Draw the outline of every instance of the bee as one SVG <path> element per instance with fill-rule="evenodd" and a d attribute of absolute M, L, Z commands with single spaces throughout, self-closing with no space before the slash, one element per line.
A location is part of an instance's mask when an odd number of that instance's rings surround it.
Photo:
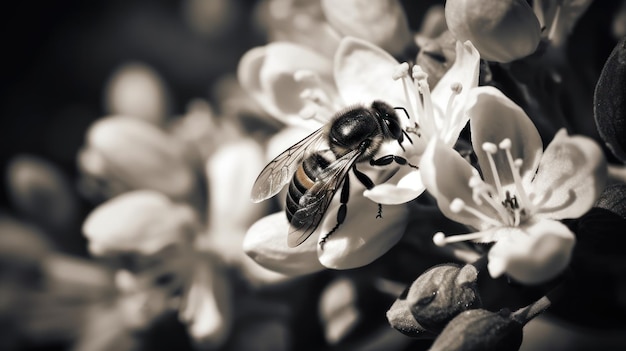
<path fill-rule="evenodd" d="M 375 101 L 369 106 L 360 105 L 348 108 L 336 114 L 331 121 L 292 146 L 272 160 L 261 172 L 254 183 L 251 193 L 252 202 L 260 202 L 277 194 L 286 184 L 290 182 L 286 202 L 286 213 L 290 226 L 288 237 L 288 247 L 295 247 L 303 243 L 318 227 L 339 188 L 341 187 L 340 204 L 337 215 L 337 225 L 320 240 L 321 249 L 328 238 L 343 222 L 347 214 L 347 205 L 349 198 L 349 179 L 348 174 L 351 170 L 359 181 L 368 189 L 374 188 L 374 183 L 367 175 L 356 168 L 357 163 L 368 162 L 374 166 L 384 166 L 395 162 L 400 165 L 414 166 L 401 156 L 388 155 L 373 159 L 383 142 L 396 140 L 404 151 L 402 143 L 406 138 L 412 143 L 410 137 L 403 129 L 395 110 L 400 109 L 407 113 L 403 107 L 393 107 L 381 101 Z M 377 217 L 381 217 L 381 208 L 379 204 L 379 213 Z"/>

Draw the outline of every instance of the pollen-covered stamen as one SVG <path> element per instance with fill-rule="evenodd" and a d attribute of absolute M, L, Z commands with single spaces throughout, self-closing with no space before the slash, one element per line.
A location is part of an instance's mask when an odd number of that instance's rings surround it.
<path fill-rule="evenodd" d="M 403 90 L 407 104 L 411 105 L 411 101 L 409 95 L 409 89 L 410 81 L 408 80 L 409 74 L 409 66 L 407 62 L 403 62 L 397 66 L 392 74 L 392 78 L 394 81 L 401 80 L 403 86 Z"/>
<path fill-rule="evenodd" d="M 450 204 L 450 210 L 454 213 L 460 213 L 461 211 L 465 211 L 476 217 L 482 221 L 489 224 L 493 226 L 501 226 L 504 224 L 496 220 L 497 219 L 492 218 L 478 210 L 472 207 L 467 205 L 463 200 L 459 198 L 455 198 Z"/>
<path fill-rule="evenodd" d="M 415 82 L 416 94 L 416 99 L 418 103 L 419 115 L 421 117 L 420 122 L 428 137 L 433 137 L 441 127 L 441 121 L 436 121 L 429 85 L 427 79 L 429 75 L 418 65 L 414 65 L 412 72 L 412 76 Z"/>
<path fill-rule="evenodd" d="M 443 128 L 444 136 L 443 138 L 446 142 L 450 138 L 455 131 L 452 127 L 458 123 L 458 116 L 454 115 L 453 111 L 454 107 L 454 102 L 456 98 L 462 91 L 463 87 L 461 83 L 455 81 L 450 87 L 452 92 L 448 100 L 445 112 Z"/>
<path fill-rule="evenodd" d="M 312 106 L 305 106 L 304 108 L 300 110 L 298 114 L 301 118 L 306 120 L 311 119 L 312 119 L 317 116 L 318 112 L 318 108 L 316 108 Z"/>
<path fill-rule="evenodd" d="M 511 148 L 512 144 L 510 139 L 506 138 L 499 143 L 499 148 L 505 150 L 507 158 L 508 163 L 512 174 L 515 185 L 516 192 L 519 197 L 518 201 L 520 202 L 518 207 L 523 209 L 532 210 L 531 206 L 531 202 L 529 201 L 528 196 L 523 186 L 521 178 L 520 171 L 523 161 L 520 159 L 514 160 L 511 152 Z"/>
<path fill-rule="evenodd" d="M 322 80 L 318 73 L 308 70 L 299 70 L 293 73 L 293 80 L 302 84 L 303 88 L 299 96 L 303 100 L 311 102 L 313 106 L 306 106 L 303 110 L 299 112 L 300 116 L 306 119 L 317 117 L 320 115 L 330 115 L 340 108 L 339 107 L 332 98 L 336 95 Z M 321 123 L 326 120 L 320 119 Z"/>
<path fill-rule="evenodd" d="M 299 112 L 299 116 L 304 119 L 312 119 L 317 116 L 320 109 L 319 98 L 312 89 L 304 89 L 299 96 L 302 100 L 308 100 L 314 104 L 309 104 L 303 108 Z"/>
<path fill-rule="evenodd" d="M 406 61 L 397 66 L 392 74 L 392 80 L 400 80 L 402 81 L 404 97 L 405 97 L 406 105 L 410 111 L 409 115 L 409 119 L 415 123 L 415 117 L 419 112 L 417 108 L 414 104 L 410 96 L 411 93 L 410 90 L 414 90 L 413 83 L 409 78 L 409 65 Z"/>
<path fill-rule="evenodd" d="M 293 77 L 296 82 L 305 82 L 316 83 L 321 82 L 321 78 L 320 78 L 318 73 L 308 70 L 303 69 L 295 72 L 294 71 Z"/>
<path fill-rule="evenodd" d="M 397 66 L 396 67 L 392 75 L 392 80 L 396 80 L 408 77 L 409 65 L 407 62 L 403 62 Z"/>
<path fill-rule="evenodd" d="M 510 223 L 510 217 L 506 209 L 492 197 L 493 187 L 483 182 L 479 175 L 474 175 L 471 179 L 470 177 L 469 185 L 472 190 L 472 197 L 475 203 L 482 205 L 484 201 L 490 206 L 498 213 L 499 219 L 501 223 Z"/>
<path fill-rule="evenodd" d="M 504 194 L 501 181 L 494 161 L 493 155 L 498 152 L 498 148 L 495 144 L 488 142 L 482 143 L 482 148 L 486 155 L 488 159 L 490 170 L 495 183 L 498 194 L 498 198 L 503 198 Z"/>

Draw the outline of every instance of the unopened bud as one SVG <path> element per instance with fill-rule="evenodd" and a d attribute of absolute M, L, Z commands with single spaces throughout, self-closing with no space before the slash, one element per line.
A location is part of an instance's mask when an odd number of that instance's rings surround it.
<path fill-rule="evenodd" d="M 66 175 L 52 163 L 38 157 L 27 155 L 19 155 L 12 159 L 7 170 L 7 176 L 8 192 L 14 206 L 23 216 L 32 220 L 46 229 L 61 234 L 68 231 L 75 222 L 78 216 L 78 202 L 71 185 Z"/>
<path fill-rule="evenodd" d="M 432 268 L 425 272 L 416 279 L 408 290 L 406 299 L 410 306 L 410 311 L 418 324 L 431 331 L 441 330 L 450 320 L 460 313 L 469 309 L 481 307 L 481 301 L 476 286 L 476 282 L 478 273 L 475 267 L 471 265 L 460 266 L 453 264 L 444 264 Z"/>
<path fill-rule="evenodd" d="M 626 90 L 625 86 L 626 78 L 626 38 L 622 38 L 615 47 L 605 63 L 596 85 L 594 97 L 594 114 L 596 126 L 599 133 L 605 144 L 617 158 L 623 162 L 626 162 L 626 142 L 624 136 L 626 133 Z"/>
<path fill-rule="evenodd" d="M 405 294 L 397 299 L 389 309 L 386 314 L 389 324 L 395 329 L 410 337 L 419 337 L 430 333 L 416 321 L 411 312 L 410 305 L 406 298 L 406 291 Z"/>
<path fill-rule="evenodd" d="M 123 115 L 142 119 L 150 123 L 159 124 L 163 123 L 169 109 L 169 98 L 167 88 L 165 83 L 158 73 L 149 66 L 144 64 L 143 63 L 127 63 L 116 69 L 106 86 L 106 106 L 110 114 Z"/>
<path fill-rule="evenodd" d="M 530 5 L 524 0 L 447 0 L 445 7 L 446 21 L 449 29 L 459 41 L 470 40 L 479 52 L 482 58 L 489 61 L 508 62 L 530 55 L 536 50 L 541 38 L 541 31 L 540 24 Z"/>
<path fill-rule="evenodd" d="M 505 310 L 498 312 L 493 312 L 482 309 L 472 309 L 464 312 L 455 317 L 444 329 L 431 347 L 430 351 L 455 351 L 459 350 L 468 351 L 478 350 L 483 351 L 515 351 L 519 349 L 522 341 L 522 329 L 523 325 L 510 317 L 510 312 Z"/>

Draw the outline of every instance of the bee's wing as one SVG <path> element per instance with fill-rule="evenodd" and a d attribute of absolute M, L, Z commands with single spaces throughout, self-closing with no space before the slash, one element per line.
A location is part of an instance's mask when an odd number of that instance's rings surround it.
<path fill-rule="evenodd" d="M 254 202 L 260 202 L 273 196 L 279 192 L 290 180 L 303 158 L 307 150 L 314 148 L 324 139 L 323 126 L 297 143 L 290 147 L 275 158 L 261 171 L 254 184 L 251 191 L 251 200 Z"/>
<path fill-rule="evenodd" d="M 314 184 L 300 199 L 299 204 L 301 208 L 295 212 L 291 222 L 290 230 L 288 236 L 288 247 L 296 247 L 306 240 L 316 229 L 323 218 L 335 194 L 343 182 L 352 166 L 361 154 L 359 150 L 353 150 L 339 159 L 329 165 L 317 178 Z"/>

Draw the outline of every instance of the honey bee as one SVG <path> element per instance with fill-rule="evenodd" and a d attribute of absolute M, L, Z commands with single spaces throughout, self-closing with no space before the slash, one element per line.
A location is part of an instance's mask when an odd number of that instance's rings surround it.
<path fill-rule="evenodd" d="M 393 107 L 381 101 L 374 101 L 369 107 L 360 105 L 348 108 L 336 114 L 331 121 L 292 146 L 272 160 L 261 172 L 254 183 L 251 193 L 252 202 L 260 202 L 277 194 L 286 184 L 290 183 L 286 200 L 286 213 L 290 226 L 288 237 L 288 247 L 295 247 L 301 244 L 317 229 L 337 191 L 341 186 L 340 205 L 337 215 L 337 225 L 320 240 L 321 249 L 328 238 L 343 222 L 347 214 L 347 205 L 349 198 L 349 174 L 350 169 L 359 181 L 369 190 L 375 185 L 367 175 L 356 168 L 357 163 L 369 161 L 372 166 L 384 166 L 395 162 L 400 165 L 414 166 L 401 156 L 388 155 L 373 159 L 383 142 L 396 140 L 404 151 L 402 143 L 406 138 L 412 143 L 410 137 L 402 127 L 395 109 L 401 109 L 408 115 L 403 107 Z"/>

